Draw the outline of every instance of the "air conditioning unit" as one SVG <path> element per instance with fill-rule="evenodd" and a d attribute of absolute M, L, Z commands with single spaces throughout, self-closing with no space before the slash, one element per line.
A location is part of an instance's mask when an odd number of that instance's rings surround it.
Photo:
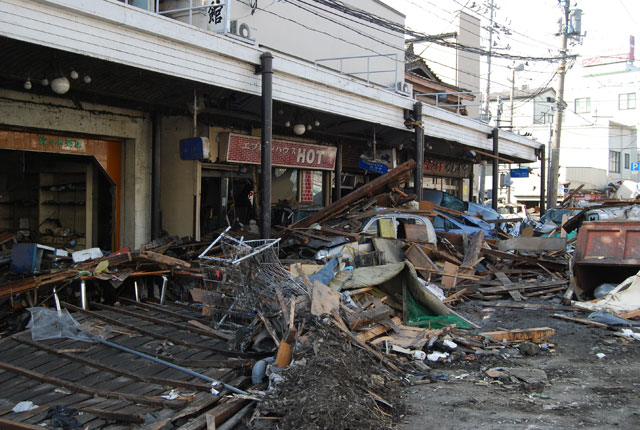
<path fill-rule="evenodd" d="M 230 25 L 229 34 L 249 43 L 255 43 L 257 35 L 257 29 L 248 25 L 247 23 L 237 20 L 231 20 Z"/>
<path fill-rule="evenodd" d="M 400 94 L 406 95 L 412 97 L 413 95 L 413 86 L 411 83 L 405 82 L 397 82 L 396 84 L 395 91 Z"/>

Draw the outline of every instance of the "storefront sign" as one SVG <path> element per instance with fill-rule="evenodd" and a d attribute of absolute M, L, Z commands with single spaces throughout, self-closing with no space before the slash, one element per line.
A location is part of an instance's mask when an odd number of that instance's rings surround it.
<path fill-rule="evenodd" d="M 472 169 L 471 163 L 451 160 L 446 160 L 430 158 L 425 158 L 424 167 L 424 175 L 449 177 L 462 178 L 467 178 L 470 176 Z"/>
<path fill-rule="evenodd" d="M 529 177 L 529 169 L 525 168 L 519 168 L 515 169 L 510 169 L 510 176 L 513 178 L 525 178 Z"/>
<path fill-rule="evenodd" d="M 273 139 L 272 144 L 272 165 L 278 167 L 303 168 L 317 170 L 333 170 L 335 166 L 337 148 L 333 147 L 293 142 Z M 226 157 L 226 162 L 249 164 L 261 164 L 261 137 L 232 134 L 228 134 L 226 141 L 226 151 L 221 151 Z"/>
<path fill-rule="evenodd" d="M 358 165 L 362 169 L 376 173 L 383 174 L 387 173 L 388 169 L 388 168 L 385 164 L 381 163 L 376 163 L 368 161 L 360 157 Z"/>

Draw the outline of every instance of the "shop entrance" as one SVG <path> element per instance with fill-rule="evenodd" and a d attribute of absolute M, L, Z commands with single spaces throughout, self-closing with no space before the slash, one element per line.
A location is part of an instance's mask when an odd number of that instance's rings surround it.
<path fill-rule="evenodd" d="M 2 231 L 18 232 L 25 237 L 25 240 L 59 248 L 82 249 L 90 247 L 98 247 L 104 250 L 112 251 L 116 248 L 115 211 L 116 186 L 93 157 L 79 155 L 53 154 L 37 152 L 0 149 L 0 227 Z"/>

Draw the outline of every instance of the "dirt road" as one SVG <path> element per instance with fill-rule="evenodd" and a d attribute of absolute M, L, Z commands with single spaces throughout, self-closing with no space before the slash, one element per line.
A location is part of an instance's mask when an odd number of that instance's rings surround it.
<path fill-rule="evenodd" d="M 428 374 L 431 383 L 409 387 L 405 392 L 405 400 L 411 411 L 403 419 L 400 429 L 430 429 L 440 428 L 459 429 L 476 428 L 499 429 L 550 429 L 599 428 L 640 429 L 640 341 L 627 341 L 605 328 L 595 328 L 549 317 L 552 311 L 494 308 L 493 312 L 476 302 L 457 308 L 481 323 L 483 330 L 549 327 L 556 329 L 556 333 L 550 340 L 555 346 L 549 350 L 541 349 L 537 355 L 527 356 L 515 348 L 505 348 L 499 356 L 478 356 L 463 354 L 450 363 L 428 363 L 432 369 Z M 587 314 L 576 314 L 584 319 Z M 597 354 L 605 354 L 600 359 Z"/>

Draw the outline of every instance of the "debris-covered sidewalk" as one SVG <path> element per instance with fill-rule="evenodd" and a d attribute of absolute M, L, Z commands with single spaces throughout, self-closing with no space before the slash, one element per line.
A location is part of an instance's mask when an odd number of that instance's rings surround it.
<path fill-rule="evenodd" d="M 584 413 L 590 403 L 611 411 L 617 406 L 629 412 L 604 422 L 624 426 L 637 420 L 630 408 L 638 403 L 630 394 L 639 382 L 633 357 L 640 335 L 634 318 L 640 317 L 638 245 L 633 211 L 624 211 L 626 218 L 580 224 L 576 237 L 567 237 L 562 227 L 578 222 L 566 217 L 555 237 L 535 237 L 532 227 L 500 228 L 513 221 L 484 218 L 427 201 L 419 201 L 401 189 L 413 166 L 411 160 L 304 219 L 281 229 L 276 239 L 253 238 L 250 233 L 225 230 L 205 243 L 173 238 L 107 255 L 87 253 L 85 261 L 55 251 L 42 260 L 42 268 L 15 266 L 20 245 L 10 252 L 12 268 L 0 285 L 4 316 L 0 344 L 0 379 L 4 389 L 0 401 L 0 423 L 8 428 L 174 429 L 245 428 L 422 428 L 426 419 L 454 428 L 490 422 L 495 427 L 568 425 L 569 417 L 584 426 L 594 425 L 597 415 Z M 472 228 L 465 233 L 453 228 L 459 221 Z"/>

